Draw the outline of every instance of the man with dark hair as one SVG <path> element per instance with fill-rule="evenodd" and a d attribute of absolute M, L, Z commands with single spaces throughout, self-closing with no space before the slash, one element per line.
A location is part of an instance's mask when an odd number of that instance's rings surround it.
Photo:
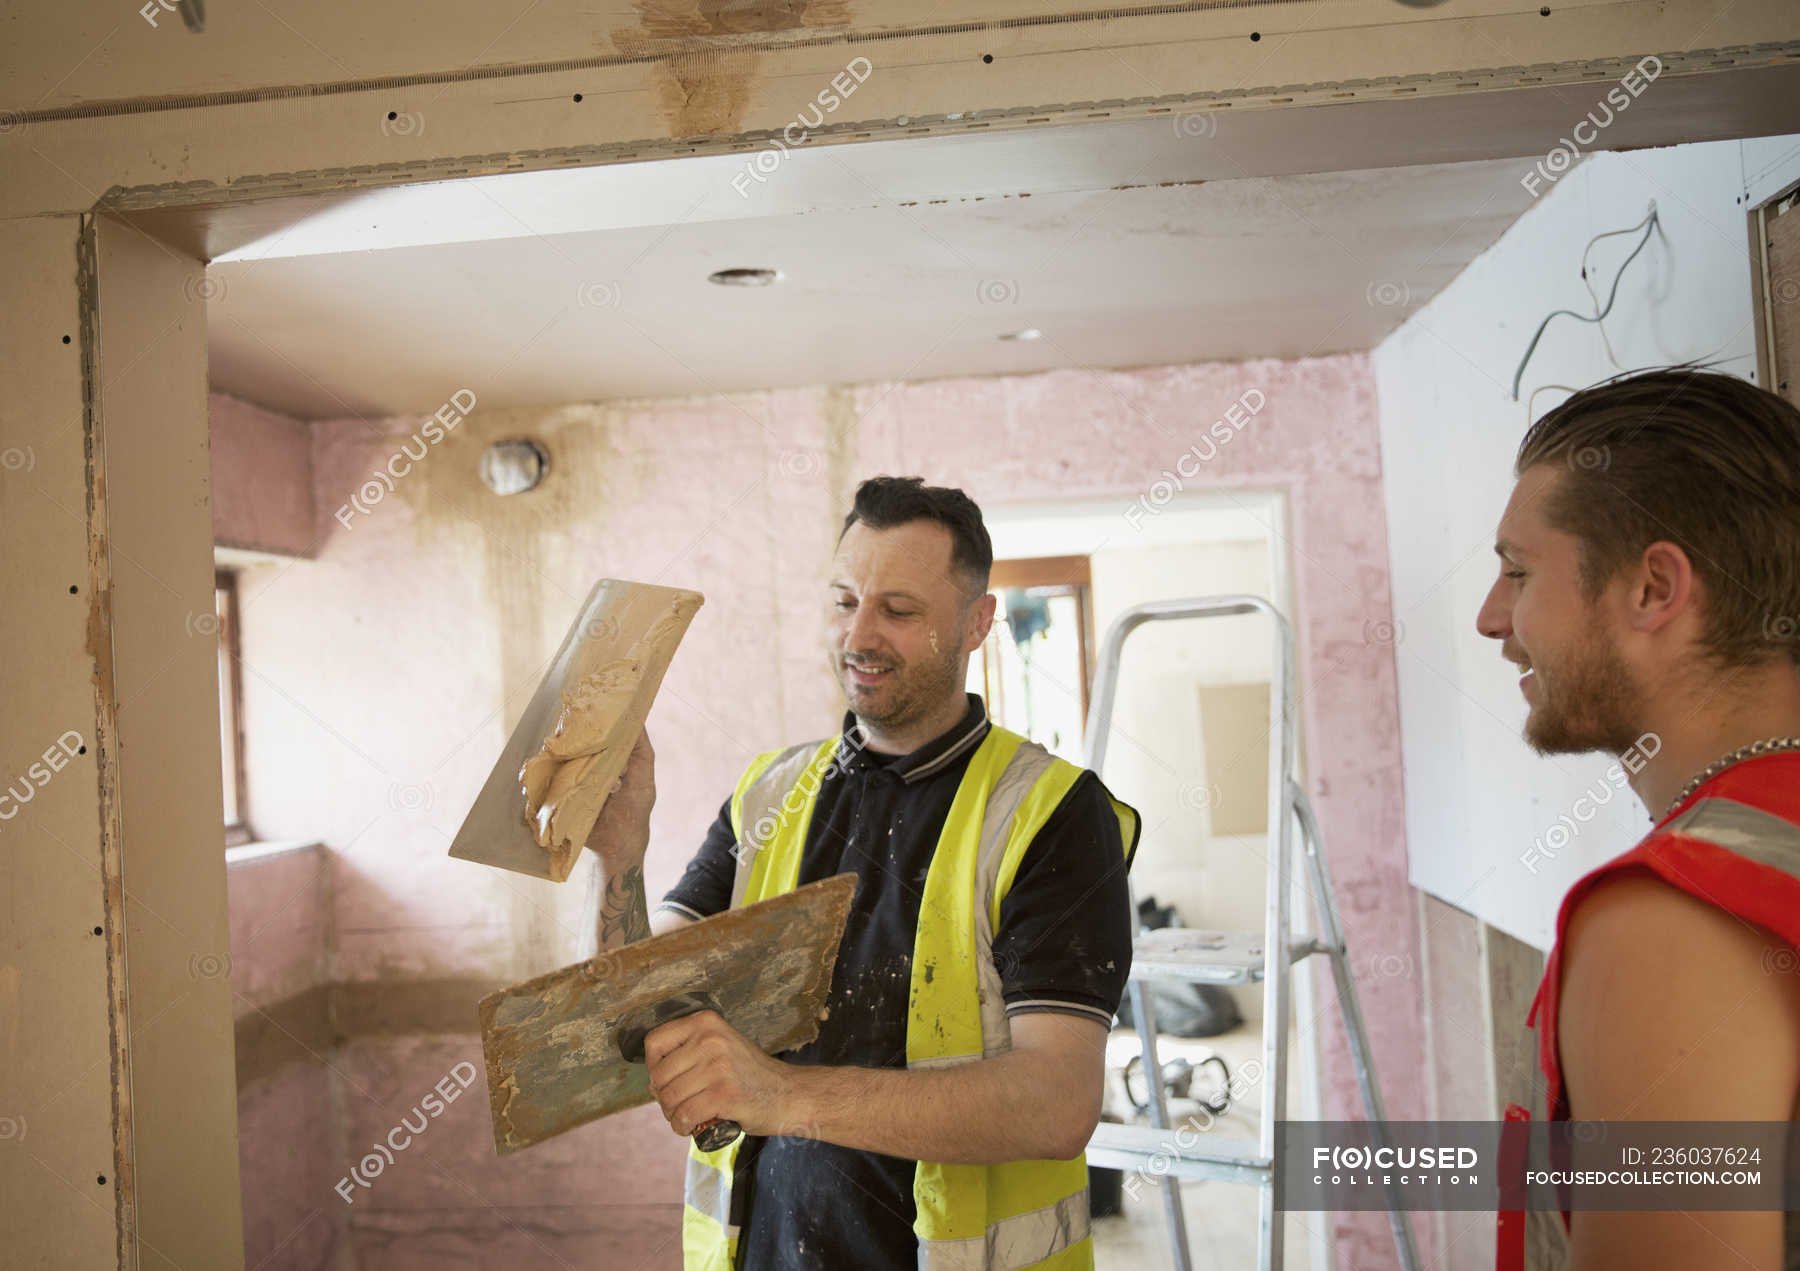
<path fill-rule="evenodd" d="M 1637 845 L 1579 880 L 1561 903 L 1556 939 L 1533 1010 L 1550 1118 L 1590 1121 L 1783 1121 L 1795 1119 L 1800 1087 L 1800 763 L 1800 642 L 1800 411 L 1775 395 L 1724 374 L 1679 369 L 1635 375 L 1577 393 L 1527 431 L 1516 460 L 1517 483 L 1498 528 L 1499 573 L 1476 623 L 1524 673 L 1525 739 L 1542 754 L 1606 751 L 1618 756 L 1655 825 Z M 1629 1267 L 1676 1271 L 1729 1267 L 1770 1271 L 1799 1264 L 1800 1231 L 1779 1212 L 1578 1212 L 1566 1216 L 1574 1271 Z M 1504 1216 L 1500 1236 L 1502 1270 L 1524 1265 L 1520 1215 Z"/>
<path fill-rule="evenodd" d="M 587 843 L 601 856 L 603 946 L 666 930 L 848 870 L 860 876 L 817 1042 L 770 1058 L 710 1011 L 652 1031 L 645 1047 L 653 1094 L 678 1135 L 717 1117 L 738 1121 L 747 1137 L 716 1153 L 689 1147 L 683 1241 L 688 1268 L 966 1269 L 1093 1267 L 1083 1151 L 1100 1114 L 1105 1039 L 1129 974 L 1133 926 L 1125 874 L 1138 837 L 1138 817 L 1090 773 L 987 721 L 981 697 L 964 692 L 969 656 L 983 645 L 996 611 L 987 586 L 993 551 L 978 508 L 960 491 L 880 476 L 861 483 L 839 537 L 829 588 L 825 645 L 848 704 L 840 735 L 758 755 L 745 770 L 682 879 L 648 920 L 641 873 L 654 790 L 649 740 L 642 740 Z"/>
<path fill-rule="evenodd" d="M 841 564 L 848 569 L 876 543 L 886 552 L 904 555 L 913 574 L 945 586 L 955 617 L 942 634 L 933 628 L 915 634 L 926 643 L 915 658 L 895 658 L 893 650 L 834 648 L 833 665 L 850 708 L 870 736 L 907 750 L 953 726 L 968 711 L 981 709 L 964 699 L 967 656 L 980 647 L 992 623 L 997 602 L 987 591 L 993 548 L 978 508 L 961 490 L 926 486 L 921 478 L 877 477 L 861 483 L 839 534 Z M 832 604 L 837 613 L 854 603 L 853 590 L 833 582 Z M 915 619 L 918 598 L 906 596 L 896 612 L 904 619 Z M 949 540 L 948 566 L 944 564 L 936 545 L 947 532 Z M 844 542 L 860 524 L 849 551 L 845 556 Z M 920 719 L 926 711 L 936 711 L 936 718 Z"/>

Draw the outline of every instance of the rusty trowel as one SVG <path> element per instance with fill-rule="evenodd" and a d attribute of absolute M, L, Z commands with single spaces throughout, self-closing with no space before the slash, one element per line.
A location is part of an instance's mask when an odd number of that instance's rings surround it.
<path fill-rule="evenodd" d="M 483 1049 L 497 1153 L 509 1154 L 601 1117 L 652 1101 L 646 1068 L 626 1055 L 642 1056 L 643 1038 L 658 1025 L 699 1009 L 712 1009 L 766 1053 L 776 1054 L 816 1040 L 857 877 L 846 873 L 631 944 L 605 949 L 596 957 L 488 995 L 479 1004 Z M 703 1150 L 714 1150 L 737 1136 L 731 1123 L 714 1123 L 708 1138 L 696 1133 Z"/>

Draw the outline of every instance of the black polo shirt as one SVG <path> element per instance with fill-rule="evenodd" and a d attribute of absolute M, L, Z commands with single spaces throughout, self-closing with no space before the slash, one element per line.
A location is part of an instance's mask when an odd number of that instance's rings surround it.
<path fill-rule="evenodd" d="M 981 698 L 971 693 L 961 723 L 906 756 L 879 755 L 858 744 L 853 713 L 843 719 L 849 761 L 823 778 L 802 850 L 798 885 L 852 870 L 859 876 L 818 1040 L 780 1056 L 791 1063 L 904 1068 L 911 962 L 924 883 L 945 818 L 970 758 L 990 727 Z M 1119 823 L 1098 776 L 1084 771 L 1034 838 L 1003 901 L 992 950 L 1009 1015 L 1037 1011 L 1064 1012 L 1110 1024 L 1124 992 L 1131 960 L 1131 912 Z M 734 1192 L 748 1196 L 738 1265 L 753 1271 L 800 1268 L 912 1271 L 918 1265 L 912 1187 L 916 1162 L 802 1138 L 747 1138 L 740 1150 Z M 736 863 L 728 797 L 686 873 L 659 905 L 697 919 L 728 909 Z"/>

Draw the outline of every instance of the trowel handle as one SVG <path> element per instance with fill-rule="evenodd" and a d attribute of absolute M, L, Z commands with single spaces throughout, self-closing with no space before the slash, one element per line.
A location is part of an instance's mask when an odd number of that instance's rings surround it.
<path fill-rule="evenodd" d="M 718 1011 L 718 1005 L 709 993 L 701 991 L 681 994 L 659 1002 L 620 1024 L 616 1037 L 622 1056 L 632 1063 L 644 1062 L 646 1036 L 653 1028 L 703 1010 Z M 741 1126 L 731 1119 L 715 1118 L 696 1128 L 691 1135 L 695 1144 L 703 1152 L 717 1151 L 735 1142 L 742 1134 Z"/>
<path fill-rule="evenodd" d="M 742 1131 L 739 1123 L 728 1119 L 716 1118 L 696 1128 L 691 1136 L 696 1146 L 701 1152 L 714 1152 L 732 1144 L 741 1136 Z"/>

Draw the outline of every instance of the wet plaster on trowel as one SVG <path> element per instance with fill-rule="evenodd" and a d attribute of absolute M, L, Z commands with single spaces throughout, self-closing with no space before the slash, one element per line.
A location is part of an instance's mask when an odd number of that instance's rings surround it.
<path fill-rule="evenodd" d="M 651 72 L 659 111 L 674 139 L 738 133 L 757 82 L 762 54 L 745 44 L 768 45 L 765 36 L 849 27 L 850 10 L 842 0 L 636 0 L 638 26 L 613 29 L 609 41 L 619 53 L 657 58 Z"/>

